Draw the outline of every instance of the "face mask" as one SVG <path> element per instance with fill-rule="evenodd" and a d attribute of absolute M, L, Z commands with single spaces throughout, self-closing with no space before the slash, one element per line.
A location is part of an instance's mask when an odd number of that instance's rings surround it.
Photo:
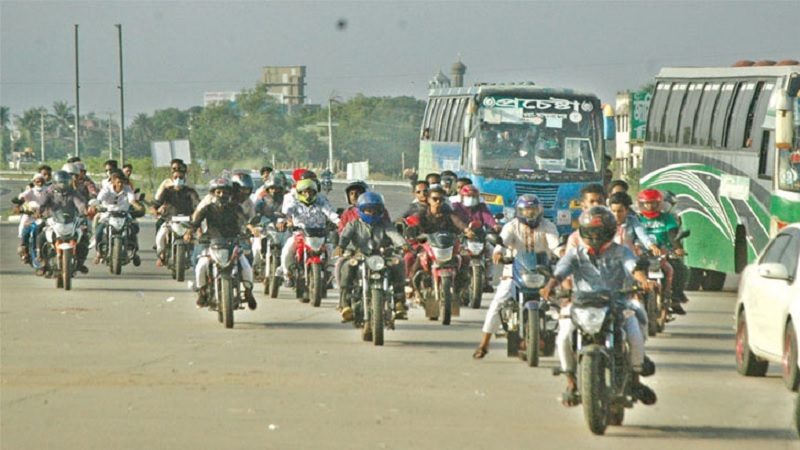
<path fill-rule="evenodd" d="M 43 189 L 43 186 L 34 186 L 33 189 L 36 193 L 40 193 Z"/>
<path fill-rule="evenodd" d="M 478 204 L 478 200 L 474 197 L 464 197 L 462 201 L 463 205 L 467 207 L 473 207 L 477 205 Z"/>
<path fill-rule="evenodd" d="M 174 180 L 174 186 L 179 187 L 181 187 L 185 185 L 186 183 L 185 179 L 183 178 L 178 178 Z"/>

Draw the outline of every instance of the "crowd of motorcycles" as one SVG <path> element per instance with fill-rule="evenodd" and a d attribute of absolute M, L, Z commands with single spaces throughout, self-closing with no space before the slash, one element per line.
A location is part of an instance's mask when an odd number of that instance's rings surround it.
<path fill-rule="evenodd" d="M 576 375 L 579 395 L 590 431 L 601 435 L 608 425 L 621 425 L 625 410 L 637 402 L 632 390 L 632 373 L 622 321 L 625 314 L 607 293 L 583 295 L 561 290 L 547 301 L 539 293 L 551 277 L 557 260 L 552 255 L 530 252 L 506 252 L 499 263 L 512 266 L 513 294 L 500 308 L 501 334 L 506 336 L 507 356 L 520 358 L 532 367 L 538 366 L 542 357 L 554 356 L 564 300 L 571 299 L 569 315 L 576 329 L 572 342 L 579 361 Z M 420 270 L 408 277 L 404 295 L 409 302 L 419 304 L 428 319 L 448 326 L 462 307 L 480 309 L 484 292 L 491 291 L 491 248 L 504 245 L 496 229 L 474 228 L 469 238 L 448 232 L 437 232 L 409 237 L 406 247 L 370 248 L 369 254 L 349 250 L 340 255 L 338 264 L 354 266 L 358 275 L 349 289 L 340 293 L 340 310 L 349 295 L 354 324 L 364 339 L 378 345 L 384 344 L 384 331 L 394 329 L 398 320 L 406 318 L 398 310 L 388 268 L 403 263 L 404 252 L 417 252 Z M 173 215 L 165 224 L 169 231 L 162 264 L 176 281 L 183 282 L 202 251 L 210 257 L 208 307 L 228 329 L 234 326 L 234 312 L 247 306 L 239 261 L 244 254 L 251 263 L 259 291 L 274 299 L 285 282 L 280 270 L 282 249 L 289 238 L 295 240 L 295 264 L 291 267 L 294 297 L 318 308 L 334 286 L 335 259 L 332 254 L 339 237 L 335 227 L 307 228 L 300 224 L 282 228 L 271 218 L 261 217 L 245 238 L 188 241 L 184 238 L 191 227 L 190 215 Z M 34 218 L 27 232 L 27 264 L 55 282 L 57 288 L 70 290 L 76 273 L 83 271 L 80 244 L 90 239 L 91 218 L 60 210 L 44 218 L 35 200 L 20 205 L 22 213 Z M 136 221 L 131 211 L 106 208 L 95 202 L 89 204 L 108 218 L 101 239 L 95 245 L 112 275 L 120 275 L 125 264 L 139 264 L 138 247 L 132 228 Z M 660 260 L 672 255 L 645 255 L 648 259 L 649 277 L 657 287 L 646 291 L 635 289 L 622 293 L 636 296 L 647 315 L 647 335 L 656 336 L 671 319 Z M 330 179 L 322 178 L 321 191 L 331 191 Z M 406 220 L 395 222 L 401 232 L 410 225 Z M 36 246 L 39 235 L 44 235 L 44 245 Z M 495 217 L 501 222 L 509 218 Z"/>

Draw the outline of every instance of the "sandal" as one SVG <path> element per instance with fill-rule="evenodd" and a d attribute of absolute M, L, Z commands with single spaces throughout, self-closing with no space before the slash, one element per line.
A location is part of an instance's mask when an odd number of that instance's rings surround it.
<path fill-rule="evenodd" d="M 474 359 L 482 359 L 488 352 L 488 350 L 482 347 L 478 347 L 472 355 Z"/>
<path fill-rule="evenodd" d="M 569 407 L 573 407 L 579 405 L 581 401 L 576 388 L 569 388 L 562 393 L 562 405 Z"/>

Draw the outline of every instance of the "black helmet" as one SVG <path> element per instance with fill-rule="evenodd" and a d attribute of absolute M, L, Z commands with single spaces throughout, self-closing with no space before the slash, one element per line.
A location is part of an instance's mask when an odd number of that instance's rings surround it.
<path fill-rule="evenodd" d="M 60 191 L 64 191 L 68 190 L 71 186 L 72 179 L 72 175 L 67 172 L 63 170 L 59 170 L 53 174 L 52 179 L 53 185 L 56 190 Z"/>
<path fill-rule="evenodd" d="M 614 214 L 607 208 L 603 206 L 594 206 L 580 215 L 579 220 L 579 233 L 582 239 L 584 239 L 589 246 L 596 251 L 604 245 L 612 240 L 617 229 L 617 223 Z"/>
<path fill-rule="evenodd" d="M 254 189 L 254 183 L 252 177 L 248 173 L 242 172 L 235 172 L 232 176 L 230 181 L 234 189 L 243 190 L 248 189 L 252 192 Z"/>
<path fill-rule="evenodd" d="M 230 180 L 228 178 L 220 177 L 221 178 L 212 179 L 209 183 L 208 187 L 210 192 L 218 189 L 222 189 L 230 191 L 232 187 Z"/>
<path fill-rule="evenodd" d="M 368 191 L 368 186 L 365 182 L 360 180 L 356 180 L 349 183 L 345 188 L 345 199 L 349 204 L 349 192 L 354 189 L 360 189 L 362 194 Z"/>

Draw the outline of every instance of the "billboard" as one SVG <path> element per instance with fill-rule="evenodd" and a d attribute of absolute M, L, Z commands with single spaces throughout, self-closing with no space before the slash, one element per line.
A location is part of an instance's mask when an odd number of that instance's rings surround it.
<path fill-rule="evenodd" d="M 151 155 L 154 167 L 169 167 L 171 159 L 179 158 L 183 160 L 187 165 L 191 163 L 191 152 L 189 140 L 174 140 L 172 141 L 157 141 L 151 142 Z"/>

